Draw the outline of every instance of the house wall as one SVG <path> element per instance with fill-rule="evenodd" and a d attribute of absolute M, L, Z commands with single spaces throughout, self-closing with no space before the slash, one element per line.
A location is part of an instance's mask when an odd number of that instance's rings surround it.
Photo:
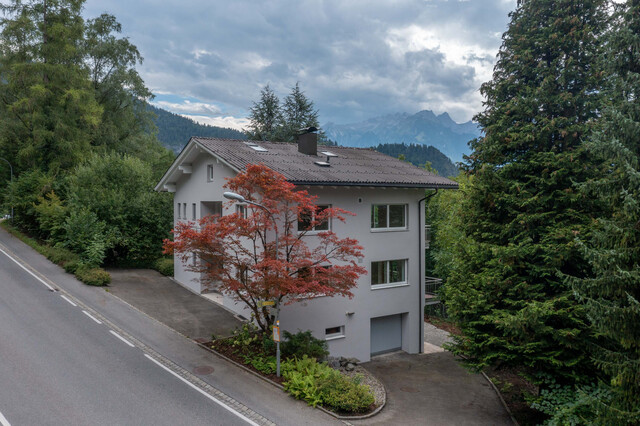
<path fill-rule="evenodd" d="M 352 299 L 340 297 L 322 297 L 307 301 L 283 306 L 280 319 L 281 328 L 291 332 L 310 330 L 316 338 L 325 338 L 325 328 L 344 326 L 344 337 L 328 340 L 329 350 L 333 356 L 355 357 L 362 361 L 370 360 L 370 328 L 371 318 L 403 313 L 402 330 L 402 349 L 409 353 L 422 352 L 423 342 L 424 281 L 420 279 L 419 266 L 419 239 L 424 237 L 424 218 L 419 218 L 417 203 L 424 195 L 424 190 L 404 189 L 354 188 L 345 187 L 317 189 L 312 187 L 308 189 L 311 194 L 318 196 L 317 204 L 329 204 L 355 213 L 356 217 L 348 216 L 345 224 L 334 219 L 330 227 L 341 237 L 356 238 L 364 248 L 364 258 L 361 263 L 369 273 L 360 277 Z M 372 231 L 370 226 L 371 204 L 408 204 L 408 228 L 401 231 Z M 371 288 L 371 262 L 395 259 L 408 259 L 407 271 L 408 285 L 375 289 Z M 248 318 L 250 311 L 225 296 L 225 306 Z M 314 235 L 306 235 L 309 246 L 313 246 Z"/>
<path fill-rule="evenodd" d="M 329 350 L 333 356 L 355 357 L 362 361 L 370 360 L 370 331 L 371 318 L 402 313 L 402 350 L 411 353 L 422 352 L 423 340 L 424 281 L 420 277 L 419 241 L 424 238 L 424 223 L 419 216 L 417 203 L 424 195 L 424 190 L 412 189 L 333 187 L 308 187 L 308 192 L 318 196 L 317 204 L 329 204 L 355 213 L 356 217 L 348 216 L 345 223 L 333 219 L 330 227 L 338 236 L 356 238 L 364 248 L 361 265 L 367 269 L 368 274 L 360 277 L 352 299 L 340 297 L 322 297 L 307 301 L 284 306 L 280 318 L 282 329 L 292 332 L 310 330 L 318 338 L 325 338 L 325 328 L 344 326 L 344 337 L 328 340 Z M 191 205 L 196 202 L 197 214 L 200 218 L 200 201 L 224 201 L 222 185 L 226 179 L 235 175 L 231 169 L 206 154 L 202 154 L 193 162 L 191 175 L 184 174 L 177 182 L 174 206 L 174 216 L 177 203 L 187 203 L 187 212 L 191 220 Z M 385 288 L 371 289 L 371 262 L 407 258 L 407 285 Z M 407 204 L 407 229 L 395 231 L 372 231 L 370 224 L 371 204 Z M 196 292 L 202 291 L 197 274 L 185 270 L 180 260 L 175 260 L 175 280 Z M 250 311 L 225 295 L 224 305 L 248 319 Z M 214 182 L 207 182 L 207 164 L 214 164 Z M 305 237 L 311 248 L 317 239 L 311 234 Z M 232 209 L 224 208 L 223 213 L 228 214 Z"/>
<path fill-rule="evenodd" d="M 193 221 L 192 210 L 192 204 L 196 204 L 196 220 L 207 214 L 206 207 L 200 203 L 204 202 L 223 202 L 223 214 L 228 214 L 229 210 L 224 208 L 224 204 L 227 200 L 223 198 L 223 190 L 222 185 L 227 181 L 224 179 L 233 177 L 235 173 L 232 169 L 225 165 L 217 162 L 215 158 L 207 154 L 201 153 L 191 164 L 191 174 L 183 173 L 176 183 L 176 190 L 174 198 L 174 227 L 178 222 Z M 183 285 L 196 293 L 202 293 L 205 289 L 201 287 L 199 274 L 187 270 L 180 257 L 174 256 L 174 278 Z M 177 219 L 178 203 L 182 206 L 185 202 L 187 207 L 187 219 Z M 214 174 L 212 181 L 208 181 L 207 168 L 209 164 L 214 165 L 213 170 Z"/>

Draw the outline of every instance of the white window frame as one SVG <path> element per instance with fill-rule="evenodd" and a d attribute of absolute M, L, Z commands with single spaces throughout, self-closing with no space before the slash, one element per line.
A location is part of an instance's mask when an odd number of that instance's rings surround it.
<path fill-rule="evenodd" d="M 329 327 L 325 328 L 325 340 L 328 341 L 343 338 L 345 338 L 345 327 L 346 326 L 343 325 L 339 326 Z M 338 332 L 327 334 L 327 330 L 331 329 L 329 328 L 337 328 L 341 329 Z"/>
<path fill-rule="evenodd" d="M 192 220 L 195 221 L 197 220 L 197 210 L 196 203 L 192 203 Z"/>
<path fill-rule="evenodd" d="M 214 182 L 214 165 L 212 164 L 207 164 L 207 182 Z"/>
<path fill-rule="evenodd" d="M 242 218 L 247 219 L 248 217 L 248 206 L 247 204 L 237 203 L 235 206 L 235 212 L 241 216 Z"/>
<path fill-rule="evenodd" d="M 371 283 L 371 289 L 373 290 L 387 288 L 407 286 L 409 285 L 408 278 L 408 259 L 389 259 L 391 260 L 371 261 L 371 268 L 370 275 L 373 280 L 373 273 L 374 263 L 386 263 L 385 276 L 385 282 L 376 284 Z M 394 282 L 390 282 L 391 277 L 391 273 L 390 262 L 396 262 L 398 261 L 402 262 L 404 269 L 404 281 Z"/>
<path fill-rule="evenodd" d="M 179 201 L 177 204 L 177 217 L 176 217 L 178 220 L 181 219 L 181 204 Z"/>
<path fill-rule="evenodd" d="M 327 229 L 321 230 L 313 228 L 308 230 L 303 230 L 299 229 L 299 227 L 300 221 L 298 220 L 296 227 L 298 233 L 302 233 L 305 232 L 308 234 L 316 234 L 320 232 L 327 232 L 332 230 L 332 223 L 331 218 L 327 218 Z M 319 204 L 315 206 L 318 208 L 323 207 L 327 209 L 331 208 L 333 206 L 330 204 Z M 312 216 L 311 221 L 315 220 L 315 217 L 316 211 L 312 212 Z"/>
<path fill-rule="evenodd" d="M 409 219 L 408 214 L 408 204 L 404 203 L 381 203 L 377 204 L 371 204 L 370 215 L 370 228 L 371 232 L 385 232 L 400 231 L 404 231 L 408 230 L 408 223 Z M 404 210 L 404 226 L 398 227 L 390 227 L 390 216 L 391 206 L 403 206 Z M 386 227 L 375 227 L 371 226 L 371 220 L 373 216 L 373 211 L 376 206 L 386 206 Z"/>

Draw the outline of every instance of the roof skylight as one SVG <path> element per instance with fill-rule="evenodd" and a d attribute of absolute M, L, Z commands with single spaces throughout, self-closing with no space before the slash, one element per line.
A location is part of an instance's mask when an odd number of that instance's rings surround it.
<path fill-rule="evenodd" d="M 269 151 L 265 148 L 255 143 L 251 142 L 243 142 L 252 149 L 259 152 L 266 152 Z"/>

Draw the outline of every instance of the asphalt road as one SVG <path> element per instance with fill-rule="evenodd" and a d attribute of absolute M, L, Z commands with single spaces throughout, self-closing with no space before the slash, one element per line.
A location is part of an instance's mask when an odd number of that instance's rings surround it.
<path fill-rule="evenodd" d="M 44 284 L 0 252 L 0 425 L 198 425 L 209 424 L 242 425 L 251 424 L 237 414 L 178 378 L 110 328 L 81 306 L 73 305 L 74 297 L 51 291 Z"/>

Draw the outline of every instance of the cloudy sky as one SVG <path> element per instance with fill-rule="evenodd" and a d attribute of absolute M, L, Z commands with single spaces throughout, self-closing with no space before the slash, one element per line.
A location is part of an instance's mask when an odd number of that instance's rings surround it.
<path fill-rule="evenodd" d="M 320 111 L 320 122 L 349 123 L 385 114 L 400 112 L 414 113 L 426 108 L 438 113 L 447 112 L 458 122 L 468 121 L 483 106 L 478 87 L 490 78 L 497 52 L 508 23 L 508 12 L 515 8 L 516 0 L 339 0 L 335 1 L 309 0 L 86 0 L 85 17 L 94 17 L 104 12 L 114 14 L 123 27 L 123 32 L 139 49 L 145 60 L 138 70 L 156 97 L 153 104 L 213 125 L 240 128 L 245 124 L 248 109 L 259 97 L 260 89 L 268 83 L 282 99 L 297 82 Z"/>

